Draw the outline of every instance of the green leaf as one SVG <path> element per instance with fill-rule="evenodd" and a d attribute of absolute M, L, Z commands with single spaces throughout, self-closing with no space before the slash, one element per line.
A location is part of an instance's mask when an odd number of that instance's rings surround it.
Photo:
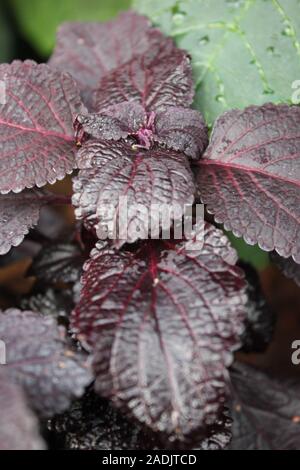
<path fill-rule="evenodd" d="M 38 52 L 46 57 L 51 53 L 55 42 L 55 36 L 56 30 L 60 23 L 67 21 L 105 21 L 116 15 L 121 10 L 126 10 L 130 4 L 130 0 L 47 0 L 11 0 L 11 4 L 14 9 L 16 16 L 22 30 L 26 37 L 32 44 Z"/>
<path fill-rule="evenodd" d="M 228 109 L 245 107 L 251 104 L 262 104 L 266 102 L 291 102 L 293 92 L 292 83 L 300 78 L 300 0 L 145 0 L 133 0 L 137 10 L 147 15 L 167 34 L 174 38 L 178 46 L 186 49 L 192 57 L 196 87 L 195 106 L 202 111 L 207 120 L 208 124 L 212 124 L 216 117 Z"/>

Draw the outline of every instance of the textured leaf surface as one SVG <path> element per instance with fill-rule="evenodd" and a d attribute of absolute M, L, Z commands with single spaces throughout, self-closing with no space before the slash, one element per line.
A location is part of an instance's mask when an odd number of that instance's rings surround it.
<path fill-rule="evenodd" d="M 72 398 L 82 396 L 85 387 L 90 381 L 90 377 L 85 356 L 76 353 L 69 348 L 64 338 L 64 331 L 62 327 L 58 328 L 54 319 L 50 317 L 44 317 L 36 313 L 14 309 L 10 309 L 0 314 L 0 338 L 6 343 L 7 362 L 6 369 L 8 374 L 13 381 L 23 386 L 32 407 L 43 416 L 48 416 L 54 413 L 64 411 L 69 405 Z"/>
<path fill-rule="evenodd" d="M 86 115 L 79 115 L 77 118 L 78 128 L 92 137 L 106 140 L 115 140 L 126 139 L 129 135 L 137 132 L 143 125 L 145 121 L 145 110 L 142 105 L 132 102 L 124 102 L 117 105 L 112 105 L 98 113 L 93 113 Z"/>
<path fill-rule="evenodd" d="M 300 285 L 300 264 L 294 262 L 292 258 L 288 258 L 288 259 L 282 257 L 275 253 L 271 256 L 272 261 L 282 270 L 285 276 L 295 281 L 295 282 L 299 287 Z"/>
<path fill-rule="evenodd" d="M 30 191 L 26 190 L 19 194 L 12 193 L 4 195 L 0 195 L 0 254 L 2 255 L 7 253 L 12 246 L 18 246 L 23 241 L 24 237 L 29 231 L 29 229 L 38 223 L 41 206 L 44 204 L 43 193 L 40 191 Z"/>
<path fill-rule="evenodd" d="M 0 65 L 0 79 L 5 83 L 6 97 L 6 102 L 0 105 L 0 138 L 1 142 L 0 159 L 0 193 L 6 193 L 10 191 L 19 192 L 25 188 L 36 186 L 40 187 L 48 183 L 52 183 L 63 178 L 75 168 L 73 128 L 73 120 L 77 114 L 84 111 L 79 94 L 74 81 L 70 76 L 53 71 L 45 64 L 39 65 L 32 61 L 15 61 L 10 65 L 4 64 Z"/>
<path fill-rule="evenodd" d="M 247 317 L 245 323 L 245 330 L 241 338 L 242 346 L 241 350 L 247 353 L 260 352 L 260 353 L 264 352 L 272 340 L 276 318 L 273 310 L 268 304 L 261 287 L 259 277 L 255 269 L 252 268 L 251 265 L 244 263 L 239 263 L 246 275 L 248 300 L 246 305 Z"/>
<path fill-rule="evenodd" d="M 202 117 L 197 111 L 182 107 L 168 106 L 155 113 L 147 113 L 143 106 L 137 103 L 125 102 L 118 105 L 111 106 L 98 113 L 78 116 L 77 121 L 81 132 L 86 133 L 95 138 L 114 140 L 124 139 L 131 137 L 132 141 L 139 145 L 150 148 L 156 142 L 168 148 L 185 153 L 186 155 L 195 159 L 199 158 L 208 144 L 208 135 L 206 126 Z"/>
<path fill-rule="evenodd" d="M 227 367 L 232 361 L 231 350 L 238 348 L 244 314 L 244 283 L 240 269 L 233 266 L 235 254 L 222 232 L 207 224 L 205 228 L 205 244 L 201 250 L 195 239 L 180 243 L 149 241 L 133 252 L 118 252 L 96 249 L 86 264 L 82 282 L 81 298 L 73 314 L 72 324 L 75 331 L 95 349 L 94 367 L 97 379 L 96 388 L 100 394 L 112 397 L 117 404 L 123 406 L 138 419 L 154 430 L 162 432 L 174 439 L 182 439 L 192 432 L 214 424 L 219 414 L 226 387 Z M 195 236 L 199 234 L 199 227 L 195 227 Z"/>
<path fill-rule="evenodd" d="M 0 419 L 0 450 L 44 450 L 44 444 L 38 432 L 38 424 L 37 420 L 27 406 L 24 395 L 21 389 L 9 380 L 2 367 L 0 371 L 0 406 L 1 410 Z"/>
<path fill-rule="evenodd" d="M 122 219 L 123 223 L 128 231 L 119 236 L 124 241 L 133 242 L 148 235 L 150 224 L 150 218 L 156 217 L 157 211 L 164 203 L 168 207 L 178 205 L 182 210 L 184 204 L 192 204 L 194 199 L 194 179 L 187 159 L 184 155 L 174 152 L 160 149 L 146 150 L 134 150 L 127 143 L 119 142 L 100 141 L 90 140 L 80 150 L 77 157 L 78 168 L 86 168 L 80 170 L 79 174 L 73 181 L 74 194 L 72 199 L 75 210 L 76 217 L 80 219 L 88 219 L 96 222 L 99 239 L 108 226 L 108 233 L 117 234 L 118 222 L 124 215 L 125 206 L 123 198 L 127 197 L 127 220 Z M 172 222 L 172 217 L 169 218 L 169 227 Z M 151 207 L 156 207 L 155 212 L 151 211 Z M 144 213 L 147 208 L 148 214 Z"/>
<path fill-rule="evenodd" d="M 46 287 L 41 288 L 35 288 L 31 295 L 23 296 L 20 304 L 21 310 L 29 310 L 40 313 L 43 315 L 54 317 L 58 323 L 64 324 L 68 324 L 68 319 L 71 312 L 74 307 L 73 297 L 73 293 L 70 288 L 62 290 L 51 288 L 53 287 Z"/>
<path fill-rule="evenodd" d="M 54 243 L 43 247 L 39 253 L 34 259 L 28 274 L 37 277 L 39 281 L 43 281 L 46 283 L 54 284 L 59 282 L 68 283 L 76 282 L 79 278 L 84 259 L 82 252 L 76 244 L 66 243 L 62 243 L 54 244 Z"/>
<path fill-rule="evenodd" d="M 143 53 L 155 43 L 167 41 L 163 34 L 151 27 L 148 19 L 133 12 L 122 13 L 114 20 L 106 23 L 86 22 L 65 23 L 58 29 L 57 45 L 50 61 L 50 65 L 63 71 L 68 71 L 76 80 L 84 97 L 84 101 L 89 105 L 91 104 L 91 92 L 98 87 L 100 79 L 110 71 L 119 67 L 136 56 Z"/>
<path fill-rule="evenodd" d="M 182 151 L 191 158 L 196 159 L 201 156 L 208 143 L 208 135 L 206 126 L 202 117 L 197 111 L 190 109 L 186 109 L 179 107 L 166 107 L 162 112 L 157 115 L 157 119 L 155 124 L 156 128 L 156 133 L 155 140 L 159 143 L 175 150 Z"/>
<path fill-rule="evenodd" d="M 226 113 L 216 121 L 210 144 L 199 165 L 198 176 L 198 186 L 202 201 L 206 203 L 209 211 L 213 213 L 217 221 L 224 223 L 226 229 L 232 230 L 235 235 L 243 237 L 248 244 L 258 243 L 261 248 L 267 251 L 275 250 L 284 257 L 291 256 L 300 263 L 300 108 L 296 106 L 266 104 L 261 107 L 250 107 L 243 111 L 234 110 Z"/>
<path fill-rule="evenodd" d="M 229 448 L 235 450 L 300 450 L 300 420 L 299 416 L 300 402 L 300 386 L 296 379 L 292 380 L 277 380 L 249 366 L 236 363 L 231 374 L 234 397 L 232 408 L 233 426 L 233 439 Z"/>
<path fill-rule="evenodd" d="M 98 84 L 94 97 L 95 109 L 99 112 L 112 104 L 117 104 L 126 101 L 131 101 L 138 102 L 148 111 L 156 111 L 166 106 L 181 106 L 188 107 L 192 102 L 194 95 L 194 89 L 191 70 L 190 60 L 184 50 L 177 49 L 172 40 L 163 37 L 163 39 L 154 32 L 153 36 L 158 38 L 144 54 L 136 57 L 127 63 L 103 77 Z"/>
<path fill-rule="evenodd" d="M 63 414 L 53 418 L 50 429 L 60 436 L 64 442 L 64 447 L 71 450 L 130 450 L 151 449 L 155 448 L 156 442 L 153 436 L 148 433 L 140 426 L 134 424 L 126 419 L 120 412 L 113 408 L 109 402 L 101 398 L 91 391 L 88 391 L 81 399 L 74 402 L 69 410 Z"/>
<path fill-rule="evenodd" d="M 50 430 L 63 441 L 64 448 L 72 450 L 141 450 L 172 449 L 177 450 L 182 449 L 182 442 L 167 443 L 160 440 L 158 435 L 156 435 L 140 425 L 134 422 L 130 421 L 110 404 L 108 400 L 103 399 L 89 391 L 86 395 L 72 404 L 70 410 L 59 416 L 53 418 L 50 424 Z M 231 425 L 231 420 L 224 414 L 205 434 L 200 435 L 194 434 L 193 440 L 187 448 L 211 450 L 223 448 L 229 443 L 231 435 L 230 431 Z"/>
<path fill-rule="evenodd" d="M 223 111 L 237 107 L 241 108 L 254 104 L 261 105 L 267 101 L 280 102 L 290 101 L 292 93 L 291 84 L 300 77 L 300 15 L 298 0 L 188 0 L 135 0 L 134 4 L 140 12 L 147 15 L 167 34 L 174 38 L 178 46 L 186 49 L 192 58 L 196 88 L 196 106 L 203 113 L 210 125 Z"/>

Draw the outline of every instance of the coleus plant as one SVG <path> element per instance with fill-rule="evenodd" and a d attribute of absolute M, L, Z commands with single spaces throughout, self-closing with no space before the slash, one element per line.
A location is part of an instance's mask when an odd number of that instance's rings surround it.
<path fill-rule="evenodd" d="M 32 410 L 42 418 L 65 412 L 52 420 L 51 431 L 64 434 L 65 444 L 71 448 L 171 448 L 216 449 L 228 446 L 231 438 L 231 421 L 227 407 L 231 407 L 234 418 L 232 448 L 300 448 L 294 397 L 298 385 L 290 385 L 291 403 L 279 404 L 280 395 L 268 394 L 273 378 L 239 363 L 230 371 L 234 350 L 261 351 L 270 341 L 273 318 L 257 286 L 256 275 L 238 265 L 236 253 L 218 224 L 267 251 L 272 251 L 281 264 L 288 263 L 287 273 L 299 283 L 300 244 L 300 108 L 296 106 L 267 104 L 226 112 L 216 120 L 210 139 L 203 117 L 192 106 L 194 92 L 190 57 L 141 16 L 128 11 L 109 23 L 68 23 L 59 28 L 57 47 L 47 65 L 28 61 L 0 65 L 0 79 L 5 85 L 5 99 L 0 107 L 0 253 L 4 254 L 21 243 L 30 229 L 40 246 L 29 273 L 37 278 L 34 292 L 20 303 L 24 311 L 14 308 L 0 314 L 0 339 L 6 344 L 7 360 L 0 377 L 1 407 L 10 413 L 9 426 L 0 426 L 0 448 L 44 448 Z M 199 199 L 207 205 L 207 222 L 194 224 L 191 238 L 149 239 L 148 226 L 136 208 L 139 204 L 150 210 L 152 205 L 195 204 Z M 38 223 L 40 210 L 48 204 L 72 204 L 78 221 L 72 233 L 54 241 L 31 228 Z M 126 238 L 102 241 L 103 228 L 109 224 L 115 228 L 121 196 L 126 196 L 131 210 Z M 49 186 L 74 171 L 79 170 L 73 176 L 73 197 L 56 195 Z M 267 431 L 260 437 L 263 404 L 268 401 Z M 283 422 L 286 438 L 272 425 L 278 414 Z M 250 394 L 253 381 L 263 384 L 257 399 Z M 74 425 L 74 414 L 87 422 L 80 432 Z M 204 234 L 204 245 L 197 250 L 197 239 L 201 230 Z M 28 441 L 20 443 L 18 436 L 23 429 L 27 431 Z M 73 397 L 81 399 L 69 409 Z M 135 421 L 136 427 L 128 426 L 127 419 Z M 88 393 L 81 398 L 85 389 L 93 381 Z M 111 405 L 127 415 L 125 419 Z M 68 329 L 61 325 L 61 315 Z M 103 210 L 110 203 L 110 212 Z"/>

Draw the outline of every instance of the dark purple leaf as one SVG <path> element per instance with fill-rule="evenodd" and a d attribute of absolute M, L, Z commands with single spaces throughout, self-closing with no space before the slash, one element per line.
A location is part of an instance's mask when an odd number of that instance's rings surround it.
<path fill-rule="evenodd" d="M 81 298 L 73 313 L 72 326 L 82 340 L 89 343 L 95 353 L 94 365 L 96 377 L 96 389 L 101 394 L 112 398 L 116 404 L 123 407 L 136 418 L 154 430 L 167 434 L 171 438 L 181 440 L 200 428 L 204 431 L 217 420 L 226 391 L 227 368 L 232 360 L 232 351 L 239 347 L 239 336 L 243 330 L 244 306 L 246 299 L 241 270 L 232 265 L 235 257 L 227 239 L 222 232 L 206 223 L 204 246 L 201 250 L 195 238 L 200 228 L 195 226 L 194 239 L 177 243 L 170 241 L 144 242 L 136 251 L 126 252 L 95 249 L 86 264 L 82 282 Z"/>
<path fill-rule="evenodd" d="M 186 435 L 183 441 L 181 438 L 169 438 L 163 434 L 155 434 L 157 445 L 160 450 L 220 450 L 225 448 L 231 441 L 231 429 L 232 421 L 228 414 L 227 410 L 224 407 L 221 411 L 218 417 L 214 420 L 213 424 L 209 425 L 204 428 L 200 427 L 187 436 Z"/>
<path fill-rule="evenodd" d="M 246 242 L 250 244 L 258 243 L 261 248 L 267 251 L 275 250 L 284 257 L 291 256 L 300 263 L 300 106 L 295 106 L 266 104 L 260 107 L 252 106 L 242 111 L 236 110 L 227 112 L 216 121 L 212 135 L 211 142 L 203 158 L 199 163 L 198 176 L 199 191 L 203 202 L 207 204 L 208 210 L 215 215 L 216 221 L 224 223 L 225 228 L 232 231 L 237 236 L 243 236 Z"/>
<path fill-rule="evenodd" d="M 197 435 L 192 437 L 193 449 L 204 450 L 221 450 L 225 448 L 230 443 L 232 435 L 231 432 L 232 421 L 228 414 L 225 408 L 220 414 L 220 415 L 214 423 L 214 424 L 207 428 L 207 435 L 205 438 L 204 435 L 201 439 L 197 438 Z M 193 441 L 195 436 L 198 441 L 198 445 L 195 441 Z"/>
<path fill-rule="evenodd" d="M 102 399 L 89 390 L 81 399 L 74 402 L 69 410 L 63 414 L 53 418 L 50 426 L 50 430 L 55 432 L 64 443 L 64 448 L 72 450 L 135 450 L 146 449 L 150 450 L 156 448 L 156 441 L 154 437 L 143 429 L 141 425 L 136 425 L 129 421 L 118 411 L 112 407 L 109 401 Z"/>
<path fill-rule="evenodd" d="M 275 379 L 258 370 L 244 364 L 236 363 L 231 374 L 233 393 L 232 415 L 233 419 L 233 438 L 230 448 L 234 450 L 300 450 L 300 385 L 298 379 Z"/>
<path fill-rule="evenodd" d="M 181 151 L 193 159 L 198 159 L 202 154 L 208 143 L 208 133 L 205 123 L 201 114 L 194 110 L 181 107 L 167 107 L 157 114 L 157 118 L 155 122 L 156 130 L 156 134 L 154 138 L 157 142 L 175 150 Z"/>
<path fill-rule="evenodd" d="M 127 101 L 140 103 L 147 112 L 153 111 L 157 111 L 167 106 L 180 106 L 187 107 L 192 103 L 194 94 L 190 60 L 184 51 L 176 47 L 171 39 L 164 39 L 158 38 L 158 41 L 151 46 L 144 54 L 134 58 L 129 62 L 108 74 L 105 75 L 99 83 L 94 96 L 95 110 L 101 112 L 112 104 L 118 104 Z"/>
<path fill-rule="evenodd" d="M 95 138 L 105 140 L 116 140 L 125 139 L 132 134 L 137 133 L 140 128 L 144 125 L 146 116 L 144 108 L 138 103 L 126 102 L 110 106 L 99 113 L 97 113 L 77 116 L 76 124 L 79 129 L 79 132 L 83 132 Z"/>
<path fill-rule="evenodd" d="M 5 83 L 6 99 L 6 104 L 0 104 L 0 137 L 1 141 L 0 162 L 0 193 L 6 193 L 10 191 L 19 192 L 25 188 L 36 186 L 40 187 L 48 183 L 52 183 L 63 178 L 75 168 L 73 120 L 78 113 L 84 113 L 85 109 L 82 105 L 80 97 L 74 81 L 71 77 L 52 70 L 45 64 L 39 65 L 32 61 L 14 61 L 11 65 L 5 64 L 0 65 L 0 79 Z"/>
<path fill-rule="evenodd" d="M 115 20 L 106 23 L 92 22 L 84 22 L 66 23 L 61 26 L 58 31 L 56 48 L 49 62 L 51 66 L 70 73 L 76 80 L 83 95 L 84 100 L 87 105 L 91 105 L 91 93 L 97 86 L 101 78 L 109 71 L 116 68 L 129 61 L 136 55 L 142 54 L 156 42 L 169 41 L 157 30 L 152 28 L 148 19 L 130 11 L 120 14 Z"/>
<path fill-rule="evenodd" d="M 182 442 L 168 443 L 169 447 L 166 447 L 166 443 L 160 440 L 158 436 L 141 426 L 140 424 L 130 421 L 106 400 L 89 391 L 81 399 L 74 402 L 69 410 L 63 414 L 53 418 L 50 423 L 50 430 L 56 434 L 63 443 L 64 448 L 72 450 L 133 450 L 182 449 Z M 231 420 L 224 413 L 216 424 L 209 429 L 205 435 L 199 435 L 195 434 L 190 448 L 199 449 L 218 449 L 223 448 L 229 443 L 231 435 L 230 431 L 231 425 Z"/>
<path fill-rule="evenodd" d="M 0 407 L 1 411 L 0 416 L 0 450 L 43 450 L 45 447 L 38 431 L 38 423 L 36 418 L 27 406 L 24 395 L 21 389 L 10 381 L 2 366 L 0 373 Z"/>
<path fill-rule="evenodd" d="M 299 287 L 300 285 L 300 264 L 296 263 L 292 258 L 284 258 L 279 255 L 276 253 L 272 253 L 271 258 L 274 263 L 279 267 L 287 278 L 292 279 Z"/>
<path fill-rule="evenodd" d="M 246 306 L 247 317 L 245 323 L 245 330 L 241 338 L 242 346 L 241 350 L 247 353 L 260 352 L 260 353 L 264 352 L 272 340 L 276 318 L 273 310 L 268 304 L 261 287 L 259 277 L 256 271 L 248 263 L 239 263 L 246 275 L 248 300 Z"/>
<path fill-rule="evenodd" d="M 35 287 L 34 291 L 29 296 L 23 296 L 20 303 L 20 307 L 24 310 L 29 310 L 40 313 L 43 315 L 49 315 L 55 318 L 58 323 L 66 325 L 68 324 L 68 319 L 71 312 L 74 307 L 73 292 L 71 288 L 61 290 L 48 287 L 41 288 Z"/>
<path fill-rule="evenodd" d="M 145 148 L 150 148 L 157 142 L 168 148 L 185 153 L 186 155 L 195 159 L 199 158 L 208 144 L 208 136 L 207 129 L 201 114 L 194 110 L 181 107 L 166 107 L 157 112 L 147 113 L 143 106 L 134 102 L 126 102 L 111 106 L 99 113 L 86 115 L 78 115 L 76 125 L 78 130 L 78 134 L 84 135 L 85 133 L 95 138 L 114 140 L 126 139 L 130 137 L 133 143 Z"/>
<path fill-rule="evenodd" d="M 49 284 L 53 284 L 61 282 L 66 283 L 73 283 L 79 280 L 82 266 L 84 262 L 84 256 L 78 245 L 70 243 L 59 243 L 57 244 L 53 243 L 43 247 L 39 253 L 34 259 L 32 264 L 28 272 L 28 275 L 37 277 L 39 281 L 42 281 Z"/>
<path fill-rule="evenodd" d="M 109 141 L 100 141 L 90 140 L 80 150 L 77 157 L 78 165 L 81 169 L 78 176 L 73 180 L 73 204 L 76 208 L 75 212 L 77 219 L 88 219 L 95 222 L 99 239 L 108 225 L 110 233 L 117 233 L 118 219 L 124 217 L 124 197 L 127 197 L 127 221 L 122 219 L 127 228 L 127 234 L 118 237 L 124 241 L 133 242 L 148 235 L 151 219 L 157 217 L 157 208 L 176 206 L 179 212 L 183 209 L 184 204 L 192 204 L 194 199 L 194 179 L 187 159 L 184 155 L 170 151 L 158 149 L 151 150 L 135 149 L 122 142 L 116 142 L 112 145 Z M 149 212 L 145 215 L 142 211 L 141 206 Z M 169 221 L 170 227 L 175 214 Z"/>
<path fill-rule="evenodd" d="M 55 320 L 30 311 L 22 311 L 15 309 L 10 309 L 0 314 L 0 339 L 6 343 L 7 364 L 5 368 L 11 379 L 22 386 L 26 393 L 32 407 L 43 416 L 49 416 L 55 413 L 63 411 L 68 407 L 72 398 L 81 396 L 91 379 L 85 355 L 76 353 L 70 348 L 65 339 L 65 331 L 63 327 L 58 327 Z"/>
<path fill-rule="evenodd" d="M 24 237 L 29 231 L 29 229 L 38 223 L 40 211 L 41 207 L 45 204 L 44 194 L 42 191 L 34 190 L 26 190 L 19 194 L 11 193 L 4 195 L 0 195 L 0 254 L 2 255 L 7 253 L 12 246 L 18 246 L 23 241 Z"/>

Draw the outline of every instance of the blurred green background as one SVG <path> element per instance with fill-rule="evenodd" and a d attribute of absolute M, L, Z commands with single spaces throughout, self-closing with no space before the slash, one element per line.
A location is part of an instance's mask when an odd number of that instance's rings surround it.
<path fill-rule="evenodd" d="M 85 21 L 104 21 L 114 17 L 117 13 L 130 7 L 132 0 L 0 0 L 0 62 L 8 62 L 14 59 L 33 59 L 39 62 L 46 61 L 51 53 L 55 43 L 55 34 L 58 26 L 61 22 L 74 20 Z M 245 261 L 251 262 L 256 268 L 261 269 L 265 268 L 269 262 L 268 254 L 260 250 L 257 246 L 253 247 L 249 246 L 241 239 L 236 238 L 231 234 L 227 234 L 237 249 L 241 258 Z"/>
<path fill-rule="evenodd" d="M 31 58 L 37 58 L 46 59 L 50 54 L 54 46 L 56 29 L 59 24 L 65 21 L 75 20 L 86 21 L 104 21 L 113 17 L 120 11 L 128 9 L 131 3 L 131 0 L 0 0 L 0 59 L 2 62 L 14 58 L 27 58 L 23 55 L 31 51 Z"/>

